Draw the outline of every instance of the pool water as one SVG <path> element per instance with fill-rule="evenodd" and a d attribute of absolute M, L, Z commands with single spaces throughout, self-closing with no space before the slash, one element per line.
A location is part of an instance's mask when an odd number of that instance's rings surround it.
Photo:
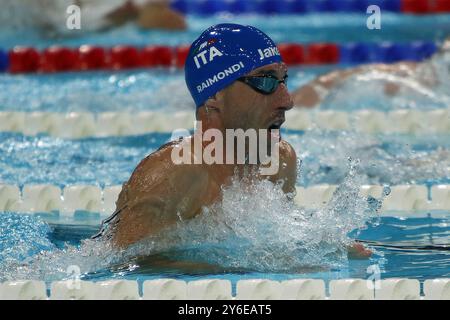
<path fill-rule="evenodd" d="M 282 129 L 281 135 L 291 143 L 302 162 L 298 172 L 297 185 L 306 186 L 317 184 L 340 184 L 348 171 L 347 158 L 361 159 L 360 167 L 363 184 L 444 184 L 450 182 L 450 138 L 446 135 L 367 135 L 352 131 L 332 131 L 314 130 L 306 132 Z M 16 133 L 0 133 L 0 162 L 2 166 L 0 173 L 0 180 L 4 183 L 22 186 L 26 184 L 53 184 L 62 188 L 70 184 L 83 184 L 103 186 L 119 185 L 127 181 L 133 170 L 143 158 L 171 139 L 171 133 L 152 133 L 144 135 L 125 137 L 91 138 L 74 140 L 67 140 L 46 136 L 29 137 Z"/>
<path fill-rule="evenodd" d="M 43 48 L 56 44 L 70 46 L 79 46 L 85 44 L 108 46 L 124 44 L 141 46 L 151 44 L 177 45 L 190 44 L 204 30 L 208 27 L 219 22 L 229 22 L 252 25 L 264 31 L 272 37 L 275 42 L 297 42 L 301 43 L 318 42 L 343 42 L 360 41 L 365 42 L 390 41 L 443 40 L 450 32 L 449 15 L 426 15 L 420 16 L 398 14 L 387 12 L 382 12 L 381 30 L 370 30 L 366 28 L 367 14 L 328 13 L 301 15 L 287 15 L 266 17 L 255 15 L 238 15 L 222 14 L 210 17 L 187 16 L 188 30 L 174 32 L 136 29 L 133 25 L 126 25 L 101 34 L 93 33 L 70 37 L 44 34 L 38 30 L 31 30 L 26 23 L 19 23 L 12 25 L 10 16 L 0 20 L 0 25 L 2 29 L 0 36 L 0 44 L 7 49 L 19 45 L 27 45 Z M 22 19 L 27 20 L 26 13 Z"/>
<path fill-rule="evenodd" d="M 172 238 L 118 254 L 106 245 L 85 240 L 97 232 L 100 225 L 100 216 L 79 213 L 72 219 L 64 219 L 53 214 L 30 216 L 19 213 L 0 213 L 0 280 L 19 278 L 54 280 L 66 278 L 68 265 L 79 265 L 85 279 L 122 278 L 144 280 L 152 278 L 173 277 L 189 280 L 202 277 L 231 279 L 266 278 L 279 280 L 298 277 L 330 279 L 356 277 L 369 278 L 367 267 L 377 265 L 383 277 L 405 277 L 427 279 L 450 276 L 450 256 L 445 247 L 449 242 L 450 212 L 434 212 L 379 218 L 376 212 L 367 208 L 367 201 L 354 196 L 360 184 L 450 184 L 450 140 L 448 135 L 407 135 L 389 134 L 367 135 L 351 131 L 305 131 L 283 130 L 282 134 L 293 146 L 301 160 L 297 185 L 304 186 L 326 183 L 341 185 L 333 205 L 324 210 L 304 212 L 280 200 L 277 188 L 265 185 L 256 186 L 254 197 L 242 198 L 238 189 L 230 190 L 223 208 L 223 220 L 209 221 L 207 215 L 173 232 Z M 319 42 L 443 40 L 450 32 L 450 15 L 412 16 L 383 13 L 382 30 L 370 31 L 365 27 L 366 15 L 330 14 L 274 17 L 221 15 L 213 18 L 188 17 L 189 32 L 141 31 L 129 25 L 101 34 L 94 33 L 70 38 L 46 37 L 17 25 L 1 28 L 0 47 L 7 49 L 17 45 L 29 45 L 43 48 L 53 44 L 78 46 L 86 43 L 105 46 L 120 44 L 140 45 L 152 44 L 179 45 L 189 43 L 206 27 L 219 21 L 243 22 L 261 28 L 279 42 Z M 87 112 L 130 112 L 153 110 L 166 112 L 195 110 L 180 70 L 137 70 L 121 72 L 67 73 L 47 75 L 18 75 L 0 74 L 0 111 Z M 171 133 L 153 133 L 136 136 L 66 140 L 42 135 L 30 137 L 15 133 L 0 133 L 0 183 L 22 186 L 29 184 L 52 184 L 61 187 L 72 184 L 117 185 L 125 182 L 139 161 L 170 139 Z M 448 74 L 442 73 L 443 85 L 433 89 L 417 86 L 415 79 L 411 79 L 396 99 L 382 95 L 384 81 L 367 83 L 364 79 L 351 79 L 334 92 L 320 107 L 348 112 L 367 108 L 384 111 L 401 108 L 425 110 L 449 107 Z M 291 91 L 321 74 L 344 66 L 310 66 L 290 69 L 289 87 Z M 370 242 L 375 254 L 368 260 L 347 259 L 345 248 L 354 238 Z M 175 257 L 185 260 L 185 264 L 167 267 L 167 260 Z M 440 69 L 449 71 L 450 61 L 436 61 Z M 233 233 L 221 227 L 228 224 L 234 225 Z M 349 164 L 349 159 L 359 159 L 359 164 Z"/>
<path fill-rule="evenodd" d="M 113 278 L 121 278 L 140 281 L 168 277 L 189 281 L 204 277 L 226 279 L 230 280 L 235 287 L 237 280 L 257 278 L 279 280 L 285 280 L 295 278 L 318 278 L 326 280 L 345 278 L 359 278 L 366 279 L 373 275 L 374 266 L 379 269 L 381 279 L 396 277 L 411 278 L 421 280 L 450 277 L 450 254 L 448 244 L 450 240 L 450 212 L 426 213 L 418 217 L 384 217 L 369 221 L 367 228 L 351 236 L 358 239 L 379 243 L 371 246 L 375 254 L 369 259 L 353 259 L 345 260 L 333 267 L 302 267 L 292 271 L 251 270 L 251 268 L 225 267 L 218 265 L 204 265 L 205 261 L 198 262 L 193 265 L 184 265 L 165 267 L 158 262 L 179 252 L 167 252 L 162 255 L 134 258 L 89 272 L 83 274 L 81 279 L 97 281 Z M 43 250 L 56 253 L 54 257 L 59 257 L 57 253 L 68 245 L 79 246 L 83 240 L 95 234 L 99 227 L 98 221 L 87 222 L 79 220 L 45 224 L 38 217 L 29 218 L 33 224 L 39 225 L 41 236 L 48 240 L 40 239 L 41 243 L 22 238 L 4 240 L 3 236 L 0 242 L 1 256 L 6 261 L 7 251 L 5 246 L 18 247 L 27 246 L 28 251 L 21 253 L 25 255 L 37 254 Z M 72 276 L 56 262 L 57 266 L 44 268 L 46 274 L 27 271 L 29 277 L 50 281 Z M 67 266 L 80 263 L 80 258 L 73 258 L 73 253 L 66 251 L 63 266 Z M 12 279 L 23 270 L 5 271 L 0 264 L 3 279 Z M 4 226 L 4 218 L 0 223 L 0 231 Z M 212 247 L 202 247 L 204 251 L 212 250 Z"/>
<path fill-rule="evenodd" d="M 185 84 L 184 71 L 177 69 L 162 69 L 157 68 L 150 70 L 140 69 L 118 72 L 89 72 L 21 75 L 0 74 L 0 84 L 2 88 L 0 95 L 0 111 L 11 111 L 30 112 L 39 111 L 64 113 L 73 112 L 118 112 L 155 111 L 162 110 L 166 112 L 185 111 L 193 111 L 195 107 Z M 389 111 L 395 109 L 405 109 L 428 110 L 446 108 L 450 105 L 450 90 L 447 84 L 450 79 L 450 51 L 429 61 L 411 77 L 406 78 L 378 72 L 367 73 L 352 76 L 338 84 L 336 90 L 330 92 L 320 104 L 320 108 L 328 110 L 351 111 L 366 109 L 381 111 Z M 326 66 L 289 67 L 288 89 L 292 92 L 303 85 L 313 80 L 319 75 L 337 69 L 347 68 L 347 65 Z M 394 96 L 386 96 L 385 85 L 390 82 L 399 83 L 399 92 Z M 421 80 L 426 73 L 434 74 L 433 79 L 437 84 L 433 86 L 424 84 Z"/>

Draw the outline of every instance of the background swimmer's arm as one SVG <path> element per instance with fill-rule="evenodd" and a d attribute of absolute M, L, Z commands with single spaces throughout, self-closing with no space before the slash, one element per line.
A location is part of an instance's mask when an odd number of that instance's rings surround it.
<path fill-rule="evenodd" d="M 125 4 L 113 10 L 113 11 L 106 15 L 107 24 L 106 29 L 124 24 L 134 20 L 139 27 L 149 29 L 158 29 L 181 30 L 186 29 L 186 23 L 183 15 L 173 10 L 167 1 L 150 2 L 139 6 L 132 1 L 127 1 Z"/>
<path fill-rule="evenodd" d="M 182 30 L 186 29 L 186 23 L 184 18 L 182 14 L 177 12 L 172 9 L 166 1 L 162 1 L 160 2 L 152 3 L 148 3 L 139 8 L 137 22 L 138 26 L 142 28 L 150 28 L 176 30 Z"/>
<path fill-rule="evenodd" d="M 325 97 L 328 91 L 336 85 L 340 81 L 344 80 L 354 74 L 361 72 L 361 67 L 351 69 L 334 71 L 324 75 L 318 77 L 314 80 L 295 90 L 292 94 L 293 99 L 296 106 L 307 107 L 309 108 L 314 107 L 320 103 Z"/>
<path fill-rule="evenodd" d="M 316 106 L 324 99 L 328 92 L 328 91 L 349 78 L 349 77 L 371 71 L 377 71 L 390 74 L 395 74 L 402 77 L 411 77 L 417 66 L 417 63 L 411 62 L 398 62 L 400 63 L 388 64 L 370 64 L 348 69 L 334 71 L 318 77 L 314 80 L 297 89 L 292 94 L 293 99 L 296 106 L 312 108 Z M 394 96 L 399 92 L 400 86 L 396 83 L 390 82 L 386 82 L 384 92 L 388 96 Z"/>
<path fill-rule="evenodd" d="M 131 1 L 126 1 L 123 5 L 115 9 L 109 13 L 104 17 L 107 22 L 107 26 L 103 29 L 108 29 L 114 27 L 122 25 L 130 21 L 133 21 L 137 19 L 139 12 L 139 8 Z"/>
<path fill-rule="evenodd" d="M 363 65 L 353 68 L 338 70 L 320 76 L 313 81 L 312 84 L 319 85 L 324 88 L 329 89 L 334 87 L 343 81 L 354 75 L 362 74 L 371 71 L 377 71 L 389 73 L 393 73 L 404 76 L 410 76 L 412 71 L 416 68 L 417 63 L 411 62 L 400 62 L 392 64 L 384 64 L 380 63 L 376 64 L 371 64 Z"/>
<path fill-rule="evenodd" d="M 292 93 L 292 96 L 294 103 L 295 106 L 311 108 L 314 107 L 320 103 L 321 101 L 319 94 L 315 88 L 313 84 L 307 84 L 299 88 Z"/>
<path fill-rule="evenodd" d="M 349 69 L 341 70 L 337 70 L 320 76 L 311 82 L 299 88 L 295 91 L 292 94 L 294 101 L 295 106 L 314 107 L 322 101 L 325 97 L 329 90 L 336 86 L 340 82 L 355 74 L 360 73 L 364 70 L 363 67 L 357 67 Z"/>

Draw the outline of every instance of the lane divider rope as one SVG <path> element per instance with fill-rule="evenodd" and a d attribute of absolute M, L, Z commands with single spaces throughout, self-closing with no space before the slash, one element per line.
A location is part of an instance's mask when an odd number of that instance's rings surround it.
<path fill-rule="evenodd" d="M 50 283 L 50 293 L 48 297 L 46 282 L 34 280 L 23 280 L 0 283 L 0 300 L 89 300 L 93 299 L 112 300 L 228 300 L 335 300 L 444 300 L 450 299 L 450 280 L 446 278 L 426 280 L 422 282 L 416 279 L 399 278 L 383 279 L 376 283 L 370 280 L 353 278 L 327 281 L 327 287 L 325 281 L 320 279 L 294 279 L 282 281 L 275 281 L 267 279 L 256 279 L 238 280 L 236 286 L 236 295 L 232 296 L 232 285 L 229 280 L 205 278 L 188 282 L 176 279 L 164 278 L 163 279 L 147 280 L 141 283 L 131 280 L 109 280 L 96 282 L 80 280 L 73 280 L 55 281 Z M 424 295 L 420 296 L 422 287 Z"/>
<path fill-rule="evenodd" d="M 103 70 L 120 70 L 138 68 L 164 67 L 183 68 L 188 55 L 189 45 L 174 47 L 160 45 L 137 47 L 125 45 L 118 45 L 111 48 L 89 45 L 84 45 L 77 48 L 54 46 L 41 50 L 31 47 L 15 47 L 9 50 L 0 50 L 0 72 L 8 72 L 13 74 L 28 73 L 46 73 Z M 289 65 L 314 65 L 343 63 L 344 64 L 355 64 L 375 62 L 382 62 L 389 63 L 406 60 L 411 61 L 421 61 L 429 57 L 437 51 L 438 44 L 430 41 L 399 42 L 385 42 L 373 43 L 359 42 L 338 44 L 334 43 L 311 43 L 307 44 L 289 43 L 283 43 L 278 46 L 284 62 Z"/>
<path fill-rule="evenodd" d="M 108 217 L 115 209 L 115 203 L 122 188 L 120 185 L 102 188 L 91 185 L 70 185 L 63 188 L 54 185 L 32 184 L 25 185 L 21 188 L 15 185 L 0 184 L 0 212 L 35 213 L 56 213 L 63 217 L 73 217 L 77 211 L 82 211 Z M 450 185 L 432 185 L 430 192 L 430 200 L 428 197 L 429 191 L 426 185 L 396 185 L 391 187 L 391 192 L 384 200 L 381 210 L 385 216 L 391 216 L 394 211 L 408 216 L 415 211 L 427 211 L 431 210 L 442 211 L 450 211 Z M 300 206 L 309 209 L 315 209 L 323 207 L 330 201 L 337 186 L 325 184 L 306 187 L 297 187 L 297 194 L 294 201 Z M 366 197 L 370 196 L 379 199 L 383 191 L 383 187 L 378 185 L 365 185 L 360 187 L 360 195 Z"/>
<path fill-rule="evenodd" d="M 46 134 L 54 137 L 72 139 L 95 137 L 106 137 L 140 135 L 155 132 L 172 132 L 178 129 L 193 129 L 195 122 L 195 116 L 193 111 L 180 111 L 169 114 L 157 111 L 145 111 L 133 113 L 117 112 L 92 113 L 84 112 L 63 113 L 43 112 L 25 112 L 3 111 L 0 115 L 0 132 L 12 132 L 21 133 L 28 136 L 34 136 L 38 134 Z M 386 112 L 371 110 L 363 110 L 350 112 L 327 110 L 310 110 L 295 108 L 286 113 L 286 121 L 283 128 L 294 130 L 310 130 L 314 129 L 335 130 L 353 130 L 366 133 L 405 134 L 450 134 L 450 108 L 424 111 L 405 109 Z"/>
<path fill-rule="evenodd" d="M 416 14 L 438 14 L 450 12 L 450 3 L 446 0 L 324 0 L 320 1 L 298 0 L 254 0 L 250 1 L 246 0 L 172 0 L 171 4 L 173 8 L 185 14 L 208 15 L 220 13 L 245 14 L 253 13 L 260 14 L 300 14 L 330 12 L 361 13 L 366 13 L 367 9 L 370 5 L 378 5 L 383 12 L 388 11 L 397 13 Z"/>

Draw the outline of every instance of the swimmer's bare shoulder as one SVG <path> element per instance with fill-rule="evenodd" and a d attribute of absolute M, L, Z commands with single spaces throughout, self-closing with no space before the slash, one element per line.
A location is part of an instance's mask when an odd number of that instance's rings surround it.
<path fill-rule="evenodd" d="M 201 197 L 207 194 L 210 179 L 207 171 L 196 165 L 183 164 L 179 165 L 174 164 L 171 158 L 172 150 L 178 143 L 171 143 L 164 146 L 141 161 L 134 171 L 128 182 L 124 184 L 117 203 L 117 210 L 123 208 L 117 218 L 112 239 L 116 245 L 123 247 L 143 239 L 148 236 L 157 233 L 166 227 L 175 223 L 180 219 L 187 219 L 191 218 L 200 212 L 204 201 Z"/>

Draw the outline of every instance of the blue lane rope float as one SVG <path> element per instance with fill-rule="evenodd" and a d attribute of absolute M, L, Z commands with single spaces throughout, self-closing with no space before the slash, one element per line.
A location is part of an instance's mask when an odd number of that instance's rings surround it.
<path fill-rule="evenodd" d="M 7 71 L 9 65 L 9 61 L 8 54 L 7 52 L 0 49 L 0 72 L 4 72 Z"/>
<path fill-rule="evenodd" d="M 247 14 L 251 13 L 262 14 L 287 14 L 310 13 L 333 12 L 366 12 L 368 6 L 375 4 L 379 6 L 381 10 L 396 12 L 401 12 L 402 7 L 401 0 L 318 0 L 314 1 L 306 0 L 210 0 L 172 0 L 172 7 L 182 13 L 189 14 L 208 15 L 223 12 L 228 12 L 236 14 Z"/>
<path fill-rule="evenodd" d="M 417 41 L 409 43 L 399 43 L 385 42 L 377 44 L 378 43 L 349 43 L 340 45 L 340 63 L 353 64 L 377 62 L 391 63 L 404 60 L 409 61 L 421 61 L 431 56 L 437 51 L 437 47 L 436 43 L 428 41 Z"/>
<path fill-rule="evenodd" d="M 450 1 L 446 0 L 317 0 L 313 1 L 309 0 L 172 0 L 171 4 L 173 8 L 185 14 L 204 15 L 209 15 L 223 12 L 227 12 L 235 14 L 301 14 L 331 12 L 356 13 L 366 13 L 367 8 L 372 5 L 378 5 L 382 11 L 411 14 L 435 14 L 450 13 Z"/>

